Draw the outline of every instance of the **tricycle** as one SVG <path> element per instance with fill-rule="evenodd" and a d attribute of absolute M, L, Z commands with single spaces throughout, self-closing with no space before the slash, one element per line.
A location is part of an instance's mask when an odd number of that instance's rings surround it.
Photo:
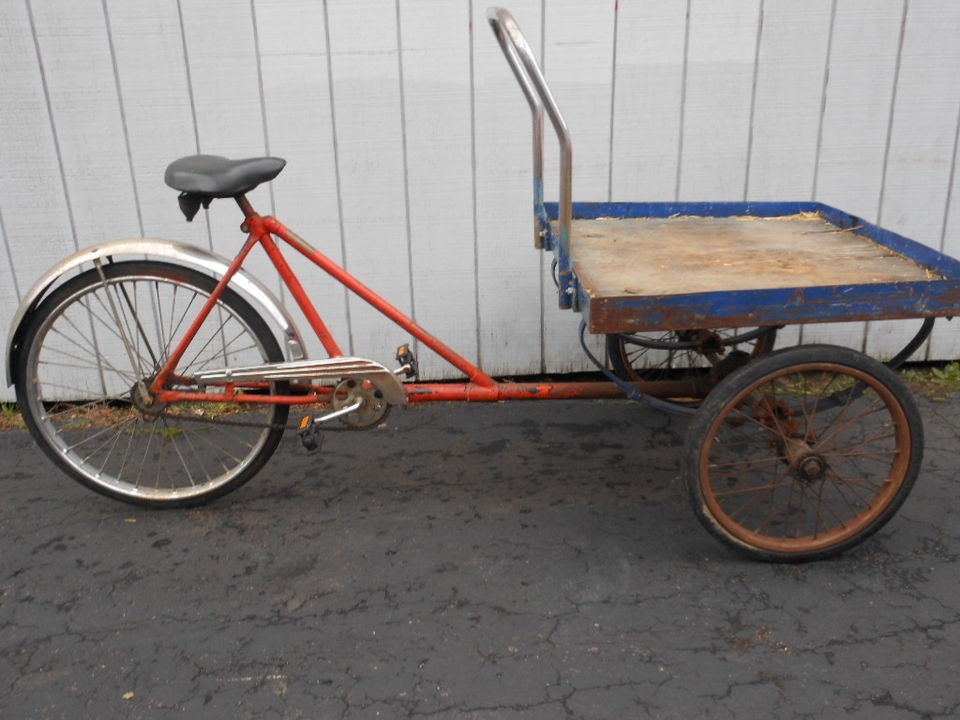
<path fill-rule="evenodd" d="M 839 210 L 816 202 L 573 203 L 571 136 L 524 35 L 506 9 L 488 10 L 489 23 L 532 111 L 534 245 L 552 255 L 560 308 L 581 313 L 580 342 L 605 379 L 573 382 L 498 381 L 442 342 L 272 216 L 257 214 L 246 194 L 281 173 L 286 161 L 272 156 L 235 160 L 203 154 L 171 162 L 165 175 L 187 220 L 216 199 L 233 199 L 242 211 L 245 242 L 232 260 L 176 241 L 142 239 L 101 243 L 64 259 L 35 283 L 15 315 L 7 347 L 6 370 L 33 438 L 58 467 L 91 489 L 119 500 L 152 507 L 191 507 L 223 496 L 246 482 L 264 466 L 288 428 L 297 430 L 306 449 L 317 447 L 323 430 L 376 428 L 394 406 L 436 401 L 482 401 L 627 397 L 690 418 L 682 464 L 694 513 L 716 538 L 755 559 L 803 562 L 834 555 L 862 542 L 895 515 L 917 478 L 923 450 L 922 424 L 915 400 L 894 371 L 928 337 L 934 317 L 955 315 L 960 307 L 960 262 Z M 399 347 L 393 369 L 368 358 L 346 356 L 297 278 L 281 248 L 304 256 L 411 335 L 416 347 Z M 924 319 L 917 336 L 887 364 L 847 348 L 812 344 L 773 351 L 778 327 L 795 324 L 898 318 Z M 309 359 L 291 313 L 243 264 L 257 245 L 267 254 L 327 355 Z M 548 116 L 560 145 L 559 202 L 544 202 L 543 117 Z M 420 382 L 416 353 L 425 348 L 438 354 L 465 376 L 457 382 Z M 585 341 L 587 333 L 604 336 L 609 363 L 596 358 Z M 291 407 L 299 410 L 299 420 L 288 424 Z"/>

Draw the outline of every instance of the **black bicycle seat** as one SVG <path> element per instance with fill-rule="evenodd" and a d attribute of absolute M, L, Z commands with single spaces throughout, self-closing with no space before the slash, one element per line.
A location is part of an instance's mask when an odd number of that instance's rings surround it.
<path fill-rule="evenodd" d="M 175 160 L 167 167 L 164 178 L 167 185 L 186 194 L 198 196 L 205 199 L 234 197 L 250 191 L 262 183 L 274 179 L 286 165 L 284 158 L 264 157 L 234 160 L 212 155 L 192 155 Z"/>

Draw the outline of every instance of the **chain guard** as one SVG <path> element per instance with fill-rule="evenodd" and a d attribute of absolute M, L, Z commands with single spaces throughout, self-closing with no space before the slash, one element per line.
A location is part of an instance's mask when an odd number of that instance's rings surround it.
<path fill-rule="evenodd" d="M 340 430 L 364 430 L 376 426 L 387 416 L 392 406 L 387 402 L 382 393 L 373 382 L 365 378 L 351 378 L 343 380 L 335 386 L 330 399 L 331 409 L 335 411 L 351 406 L 359 400 L 363 401 L 361 408 L 340 418 L 342 424 L 340 428 L 324 425 L 323 431 Z M 174 414 L 169 412 L 164 405 L 152 420 L 160 420 L 165 419 L 186 422 L 214 424 L 227 426 L 290 430 L 302 430 L 298 423 L 277 424 L 254 422 L 224 418 L 212 419 L 208 417 L 186 414 Z M 140 408 L 135 401 L 134 406 Z"/>

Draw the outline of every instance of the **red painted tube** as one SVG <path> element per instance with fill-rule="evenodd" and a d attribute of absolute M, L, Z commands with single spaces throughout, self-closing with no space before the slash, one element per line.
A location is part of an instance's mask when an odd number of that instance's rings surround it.
<path fill-rule="evenodd" d="M 473 383 L 412 383 L 404 385 L 409 403 L 449 401 L 490 402 L 513 400 L 537 400 L 598 399 L 625 398 L 624 392 L 614 384 L 607 382 L 590 381 L 584 382 L 538 383 L 498 383 L 492 388 L 480 386 Z"/>
<path fill-rule="evenodd" d="M 206 393 L 163 390 L 155 396 L 155 401 L 159 404 L 170 404 L 179 402 L 198 403 L 233 403 L 240 404 L 305 405 L 328 402 L 330 397 L 329 393 L 322 394 L 296 395 L 265 395 L 257 393 L 230 392 L 220 393 Z"/>
<path fill-rule="evenodd" d="M 412 403 L 439 402 L 491 402 L 523 400 L 616 399 L 625 398 L 623 391 L 612 383 L 597 381 L 582 382 L 536 383 L 496 383 L 494 387 L 481 386 L 474 383 L 409 383 L 404 385 L 408 401 Z M 298 395 L 269 395 L 242 392 L 252 389 L 254 385 L 241 386 L 236 389 L 228 384 L 222 393 L 210 393 L 164 390 L 157 393 L 156 400 L 160 403 L 191 402 L 227 402 L 234 403 L 303 405 L 329 401 L 330 387 L 313 388 L 314 392 Z"/>
<path fill-rule="evenodd" d="M 493 388 L 497 383 L 482 371 L 436 337 L 425 330 L 375 292 L 286 227 L 272 216 L 262 218 L 263 225 L 270 233 L 281 238 L 355 294 L 393 322 L 410 333 L 445 360 L 468 376 L 474 384 Z"/>
<path fill-rule="evenodd" d="M 195 337 L 199 329 L 223 294 L 231 279 L 240 268 L 247 256 L 259 240 L 252 233 L 247 239 L 241 250 L 231 263 L 201 308 L 177 346 L 169 356 L 150 386 L 151 392 L 156 393 L 161 391 L 170 375 Z"/>
<path fill-rule="evenodd" d="M 404 385 L 409 403 L 440 402 L 492 402 L 522 400 L 616 399 L 625 398 L 624 392 L 612 383 L 597 381 L 583 382 L 537 383 L 498 383 L 493 387 L 486 387 L 471 383 L 409 383 Z M 244 393 L 242 389 L 227 385 L 222 393 L 210 393 L 163 390 L 157 394 L 156 399 L 158 403 L 193 402 L 227 402 L 231 403 L 304 405 L 328 401 L 331 388 L 315 388 L 316 392 L 299 395 L 265 395 L 257 393 Z M 253 386 L 241 386 L 248 390 Z"/>
<path fill-rule="evenodd" d="M 303 312 L 315 333 L 320 340 L 329 357 L 343 356 L 343 352 L 325 324 L 293 271 L 267 232 L 262 231 L 262 220 L 258 225 L 261 229 L 260 242 Z"/>

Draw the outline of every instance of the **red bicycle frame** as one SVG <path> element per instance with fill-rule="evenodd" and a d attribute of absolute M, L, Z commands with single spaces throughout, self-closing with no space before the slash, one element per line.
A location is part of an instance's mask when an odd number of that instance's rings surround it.
<path fill-rule="evenodd" d="M 258 215 L 244 195 L 235 199 L 246 217 L 240 229 L 249 234 L 246 241 L 151 384 L 150 390 L 157 403 L 168 403 L 182 401 L 209 402 L 219 401 L 285 404 L 311 404 L 329 398 L 330 389 L 310 385 L 307 394 L 287 395 L 247 394 L 243 390 L 268 387 L 269 383 L 223 383 L 223 393 L 186 392 L 163 389 L 176 366 L 220 297 L 255 245 L 261 245 L 330 357 L 343 356 L 342 351 L 280 250 L 275 238 L 281 239 L 427 347 L 466 375 L 468 383 L 407 383 L 403 385 L 409 401 L 492 401 L 526 399 L 615 398 L 624 396 L 623 391 L 611 382 L 516 383 L 496 381 L 403 313 L 336 263 L 273 217 Z"/>

